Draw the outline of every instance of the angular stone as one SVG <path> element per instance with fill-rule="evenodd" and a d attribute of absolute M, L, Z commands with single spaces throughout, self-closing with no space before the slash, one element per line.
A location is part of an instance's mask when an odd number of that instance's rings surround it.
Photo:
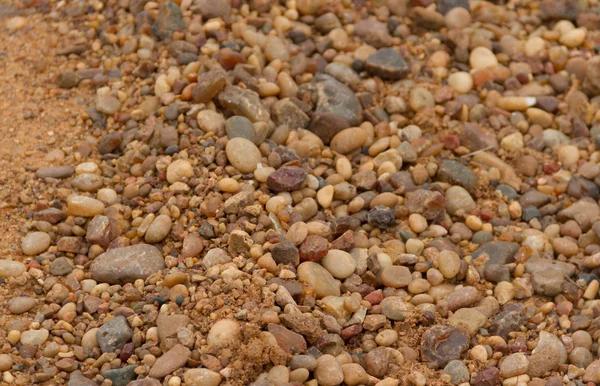
<path fill-rule="evenodd" d="M 318 74 L 310 83 L 302 85 L 300 89 L 301 91 L 309 93 L 312 100 L 317 100 L 315 114 L 332 113 L 342 118 L 350 125 L 359 125 L 362 119 L 362 108 L 360 103 L 353 91 L 345 85 L 329 75 L 323 74 Z M 322 139 L 326 142 L 325 138 Z"/>
<path fill-rule="evenodd" d="M 472 337 L 474 335 L 479 331 L 480 328 L 484 326 L 487 321 L 487 316 L 475 309 L 471 308 L 461 308 L 454 312 L 454 314 L 448 319 L 448 323 L 453 326 L 461 326 L 465 327 Z"/>
<path fill-rule="evenodd" d="M 253 122 L 268 122 L 270 118 L 270 114 L 262 105 L 259 95 L 255 92 L 247 89 L 243 89 L 237 86 L 226 86 L 224 90 L 219 94 L 218 99 L 221 105 L 238 115 L 244 116 Z"/>
<path fill-rule="evenodd" d="M 122 348 L 133 336 L 133 331 L 124 315 L 118 315 L 101 326 L 96 333 L 96 339 L 103 353 L 111 353 Z"/>
<path fill-rule="evenodd" d="M 466 330 L 460 327 L 438 326 L 430 327 L 423 335 L 421 345 L 421 353 L 423 357 L 438 367 L 445 367 L 450 361 L 460 359 L 461 355 L 469 348 L 469 335 Z"/>
<path fill-rule="evenodd" d="M 185 24 L 182 12 L 178 5 L 170 1 L 160 3 L 160 4 L 156 20 L 152 27 L 152 33 L 160 39 L 165 39 L 172 36 L 173 32 L 180 31 L 185 29 Z"/>
<path fill-rule="evenodd" d="M 471 169 L 454 160 L 446 160 L 441 163 L 437 173 L 439 180 L 447 182 L 454 185 L 459 185 L 468 190 L 472 190 L 475 186 L 477 182 L 477 177 Z"/>
<path fill-rule="evenodd" d="M 282 192 L 299 190 L 303 187 L 306 179 L 306 173 L 303 168 L 296 166 L 283 166 L 268 176 L 267 185 L 270 189 L 276 192 Z"/>
<path fill-rule="evenodd" d="M 366 69 L 371 75 L 379 77 L 386 80 L 397 80 L 406 77 L 409 71 L 409 67 L 403 57 L 395 50 L 391 48 L 383 48 L 368 57 L 366 61 Z"/>
<path fill-rule="evenodd" d="M 223 90 L 226 84 L 226 74 L 222 69 L 215 67 L 210 70 L 198 76 L 197 83 L 192 90 L 192 98 L 195 103 L 208 103 Z"/>
<path fill-rule="evenodd" d="M 286 98 L 275 102 L 271 108 L 272 117 L 277 125 L 285 125 L 292 129 L 296 129 L 305 128 L 311 119 L 294 103 L 288 98 Z"/>
<path fill-rule="evenodd" d="M 514 257 L 520 247 L 519 243 L 502 241 L 490 241 L 481 246 L 471 254 L 472 258 L 475 259 L 485 256 L 489 256 L 489 259 L 486 264 L 498 264 L 502 265 L 514 262 Z"/>
<path fill-rule="evenodd" d="M 438 217 L 444 212 L 445 204 L 445 198 L 440 192 L 421 189 L 417 189 L 406 194 L 407 200 L 406 207 L 410 213 L 417 213 L 423 215 L 428 220 L 432 220 Z"/>
<path fill-rule="evenodd" d="M 268 332 L 269 332 L 274 336 L 277 341 L 278 345 L 286 352 L 294 354 L 299 353 L 306 351 L 307 347 L 306 341 L 303 336 L 299 334 L 289 330 L 282 326 L 270 323 L 267 327 Z"/>

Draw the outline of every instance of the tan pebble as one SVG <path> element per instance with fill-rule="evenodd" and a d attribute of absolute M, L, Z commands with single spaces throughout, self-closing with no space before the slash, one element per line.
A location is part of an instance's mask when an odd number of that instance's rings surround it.
<path fill-rule="evenodd" d="M 484 69 L 490 67 L 496 66 L 498 64 L 498 60 L 495 55 L 492 51 L 485 47 L 480 46 L 472 50 L 470 55 L 469 62 L 470 65 L 473 70 Z"/>
<path fill-rule="evenodd" d="M 488 354 L 486 348 L 482 345 L 475 345 L 470 351 L 470 355 L 471 359 L 484 363 L 485 362 L 487 362 L 488 356 Z"/>
<path fill-rule="evenodd" d="M 317 193 L 317 200 L 320 206 L 324 208 L 329 208 L 332 202 L 335 189 L 333 185 L 327 185 L 319 190 Z"/>
<path fill-rule="evenodd" d="M 461 260 L 459 256 L 454 252 L 447 250 L 440 252 L 438 264 L 438 269 L 446 279 L 450 279 L 454 277 L 458 274 L 460 270 Z"/>
<path fill-rule="evenodd" d="M 330 143 L 330 146 L 333 151 L 343 154 L 348 154 L 358 149 L 363 146 L 367 138 L 367 134 L 365 130 L 361 128 L 357 127 L 351 127 L 353 128 L 348 128 L 341 131 L 334 136 Z"/>
<path fill-rule="evenodd" d="M 184 179 L 188 179 L 193 176 L 193 169 L 189 161 L 185 160 L 176 160 L 169 165 L 166 173 L 167 181 L 172 184 L 180 181 Z"/>
<path fill-rule="evenodd" d="M 220 180 L 218 185 L 220 190 L 224 192 L 231 193 L 235 193 L 239 191 L 239 185 L 238 181 L 232 178 L 223 178 L 225 179 Z"/>
<path fill-rule="evenodd" d="M 365 370 L 359 364 L 353 363 L 348 363 L 341 366 L 343 373 L 343 381 L 345 385 L 352 386 L 357 386 L 363 384 L 367 384 L 369 380 L 369 377 Z"/>
<path fill-rule="evenodd" d="M 458 72 L 451 74 L 448 78 L 448 85 L 456 92 L 460 94 L 465 94 L 471 91 L 474 84 L 472 76 L 467 72 Z"/>
<path fill-rule="evenodd" d="M 428 225 L 427 221 L 423 215 L 416 213 L 414 213 L 409 216 L 409 225 L 412 231 L 416 233 L 420 233 L 426 230 Z"/>

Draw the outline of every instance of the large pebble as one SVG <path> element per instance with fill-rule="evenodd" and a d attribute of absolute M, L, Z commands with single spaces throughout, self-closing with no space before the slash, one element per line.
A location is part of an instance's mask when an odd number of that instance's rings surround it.
<path fill-rule="evenodd" d="M 230 345 L 235 342 L 239 340 L 241 332 L 240 325 L 236 321 L 228 319 L 224 319 L 215 323 L 211 328 L 207 336 L 207 341 L 208 345 L 218 348 Z"/>
<path fill-rule="evenodd" d="M 161 242 L 169 233 L 172 226 L 172 222 L 171 218 L 167 215 L 158 215 L 153 221 L 146 231 L 144 238 L 145 241 L 152 244 Z"/>
<path fill-rule="evenodd" d="M 161 252 L 155 247 L 145 244 L 139 244 L 132 246 L 112 249 L 100 255 L 94 259 L 90 267 L 90 271 L 92 278 L 98 282 L 114 284 L 121 283 L 133 282 L 138 279 L 145 279 L 152 274 L 157 272 L 165 268 L 165 263 Z"/>
<path fill-rule="evenodd" d="M 318 263 L 307 261 L 309 262 L 304 262 L 298 266 L 297 272 L 299 280 L 311 287 L 314 288 L 316 297 L 320 299 L 327 296 L 340 296 L 340 282 L 334 278 L 329 271 Z"/>
<path fill-rule="evenodd" d="M 345 279 L 351 276 L 354 272 L 356 268 L 356 262 L 354 258 L 348 253 L 344 251 L 340 250 L 332 249 L 322 258 L 321 263 L 331 274 L 334 277 L 338 279 Z"/>
<path fill-rule="evenodd" d="M 26 271 L 26 267 L 23 263 L 15 261 L 9 260 L 0 260 L 0 278 L 7 278 L 19 276 Z"/>
<path fill-rule="evenodd" d="M 254 172 L 257 166 L 261 161 L 262 157 L 260 152 L 254 143 L 244 138 L 236 137 L 237 138 L 230 139 L 226 147 L 226 151 L 227 157 L 232 166 L 242 173 L 245 174 Z"/>
<path fill-rule="evenodd" d="M 67 199 L 67 214 L 73 216 L 89 217 L 93 217 L 104 212 L 105 207 L 102 202 L 93 198 L 85 196 L 72 196 Z"/>
<path fill-rule="evenodd" d="M 459 186 L 452 186 L 446 190 L 445 197 L 445 207 L 449 214 L 454 215 L 461 211 L 467 214 L 473 209 L 474 209 L 476 205 L 473 199 L 467 190 Z"/>
<path fill-rule="evenodd" d="M 45 342 L 49 336 L 49 331 L 45 329 L 38 330 L 29 330 L 22 332 L 20 337 L 20 341 L 23 345 L 27 345 L 38 346 Z"/>
<path fill-rule="evenodd" d="M 204 368 L 197 368 L 193 369 L 190 369 L 185 372 L 183 377 L 184 381 L 187 386 L 218 386 L 221 382 L 222 378 L 220 374 L 214 371 Z"/>
<path fill-rule="evenodd" d="M 193 169 L 189 161 L 185 160 L 176 160 L 169 165 L 167 169 L 166 177 L 168 182 L 172 184 L 179 181 L 183 180 L 185 178 L 189 178 L 193 176 Z"/>
<path fill-rule="evenodd" d="M 315 370 L 315 377 L 319 385 L 326 386 L 335 386 L 341 384 L 344 380 L 344 374 L 342 368 L 339 363 L 333 355 L 326 354 L 321 356 L 317 359 L 317 367 Z"/>
<path fill-rule="evenodd" d="M 344 154 L 348 154 L 360 148 L 365 142 L 367 138 L 366 132 L 361 128 L 357 127 L 353 127 L 341 131 L 333 137 L 330 145 L 331 149 L 339 153 Z"/>
<path fill-rule="evenodd" d="M 42 253 L 46 251 L 49 247 L 51 243 L 51 239 L 50 235 L 44 232 L 31 232 L 26 235 L 23 239 L 21 244 L 21 248 L 24 254 L 28 256 L 34 256 Z"/>

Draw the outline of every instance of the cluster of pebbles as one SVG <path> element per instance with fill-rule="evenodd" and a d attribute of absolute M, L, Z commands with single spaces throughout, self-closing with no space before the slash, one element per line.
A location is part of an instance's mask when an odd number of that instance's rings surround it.
<path fill-rule="evenodd" d="M 361 385 L 380 386 L 443 384 L 486 386 L 599 385 L 600 287 L 600 55 L 600 11 L 597 0 L 516 0 L 504 4 L 475 0 L 156 0 L 74 0 L 35 6 L 47 12 L 43 15 L 10 18 L 4 27 L 16 34 L 36 17 L 52 22 L 59 37 L 55 96 L 69 98 L 76 91 L 89 96 L 86 110 L 74 118 L 88 134 L 68 151 L 48 149 L 47 164 L 28 168 L 31 179 L 23 187 L 17 211 L 25 218 L 20 253 L 0 259 L 2 301 L 0 370 L 5 384 L 89 386 Z"/>

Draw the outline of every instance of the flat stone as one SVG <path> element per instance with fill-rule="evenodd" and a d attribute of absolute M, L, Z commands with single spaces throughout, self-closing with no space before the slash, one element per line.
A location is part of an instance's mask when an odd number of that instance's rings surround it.
<path fill-rule="evenodd" d="M 241 88 L 237 86 L 226 86 L 224 90 L 219 94 L 218 99 L 222 106 L 232 111 L 237 115 L 244 116 L 253 122 L 268 122 L 270 118 L 270 114 L 262 105 L 259 95 L 255 92 L 251 90 Z"/>
<path fill-rule="evenodd" d="M 121 368 L 108 370 L 103 372 L 102 375 L 106 378 L 111 380 L 113 386 L 127 386 L 131 382 L 137 378 L 137 373 L 136 375 L 135 370 L 138 366 L 134 365 L 130 365 Z"/>
<path fill-rule="evenodd" d="M 177 344 L 172 348 L 160 357 L 157 360 L 150 370 L 149 375 L 151 377 L 160 379 L 184 366 L 191 355 L 191 351 L 186 347 L 180 344 Z"/>
<path fill-rule="evenodd" d="M 366 61 L 366 69 L 371 75 L 379 77 L 386 80 L 396 80 L 404 78 L 408 73 L 409 69 L 407 64 L 403 57 L 395 50 L 391 48 L 383 48 L 368 57 Z"/>
<path fill-rule="evenodd" d="M 481 246 L 471 254 L 472 258 L 475 259 L 485 256 L 489 256 L 489 261 L 485 264 L 498 264 L 502 265 L 514 262 L 514 257 L 520 247 L 518 243 L 502 241 L 490 241 Z"/>
<path fill-rule="evenodd" d="M 477 177 L 471 169 L 454 160 L 444 160 L 441 164 L 438 170 L 437 175 L 440 180 L 456 185 L 459 185 L 468 190 L 472 190 L 475 186 L 477 182 Z"/>
<path fill-rule="evenodd" d="M 102 254 L 94 259 L 90 267 L 90 272 L 93 279 L 99 282 L 112 284 L 123 283 L 131 283 L 138 279 L 144 279 L 166 267 L 162 254 L 158 249 L 150 245 L 144 244 L 139 244 L 132 246 L 112 249 Z"/>
<path fill-rule="evenodd" d="M 45 178 L 64 179 L 69 177 L 73 175 L 76 171 L 70 166 L 58 166 L 56 167 L 43 167 L 36 170 L 36 176 L 39 178 Z"/>
<path fill-rule="evenodd" d="M 272 190 L 276 192 L 282 192 L 299 190 L 304 186 L 306 178 L 306 173 L 303 168 L 296 166 L 283 166 L 268 176 L 267 181 L 267 186 Z"/>
<path fill-rule="evenodd" d="M 487 321 L 487 316 L 475 309 L 471 308 L 461 308 L 454 312 L 452 316 L 448 319 L 448 323 L 453 326 L 461 326 L 465 327 L 472 337 L 474 335 L 479 331 L 479 329 L 483 327 Z"/>
<path fill-rule="evenodd" d="M 294 354 L 295 353 L 301 353 L 307 350 L 307 346 L 306 341 L 303 336 L 288 329 L 282 326 L 270 323 L 267 327 L 267 330 L 274 336 L 277 341 L 278 345 L 286 352 Z"/>
<path fill-rule="evenodd" d="M 170 315 L 160 314 L 156 320 L 156 324 L 158 331 L 159 338 L 161 341 L 170 337 L 176 336 L 179 329 L 187 327 L 190 323 L 190 318 L 186 315 L 182 315 L 178 314 Z"/>
<path fill-rule="evenodd" d="M 438 367 L 445 367 L 450 361 L 460 359 L 461 355 L 469 348 L 469 335 L 466 330 L 460 327 L 440 326 L 434 326 L 425 331 L 422 337 L 421 348 L 421 353 L 423 357 Z"/>

